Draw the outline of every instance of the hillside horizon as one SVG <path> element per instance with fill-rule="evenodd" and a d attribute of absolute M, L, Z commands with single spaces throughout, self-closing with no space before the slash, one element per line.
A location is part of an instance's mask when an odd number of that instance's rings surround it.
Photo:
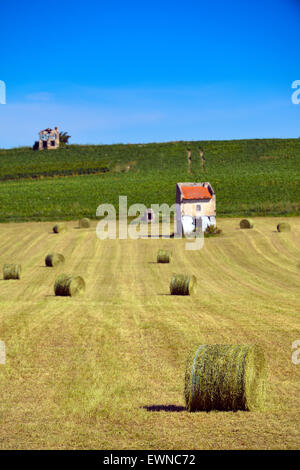
<path fill-rule="evenodd" d="M 74 219 L 84 216 L 96 219 L 96 208 L 103 203 L 113 204 L 118 212 L 118 195 L 128 195 L 128 204 L 143 203 L 148 207 L 153 203 L 165 203 L 172 205 L 175 201 L 175 184 L 180 181 L 210 181 L 217 195 L 217 217 L 252 216 L 291 216 L 300 214 L 300 184 L 297 176 L 300 172 L 300 139 L 247 139 L 245 140 L 211 141 L 174 141 L 164 143 L 97 145 L 71 145 L 51 151 L 34 151 L 30 148 L 19 148 L 8 150 L 0 150 L 0 199 L 1 221 L 51 220 Z M 200 154 L 203 150 L 204 161 Z"/>
<path fill-rule="evenodd" d="M 83 143 L 73 142 L 69 143 L 66 147 L 91 147 L 106 146 L 125 145 L 123 146 L 132 145 L 143 145 L 160 144 L 183 143 L 187 144 L 192 143 L 203 142 L 201 143 L 210 142 L 234 142 L 253 141 L 257 141 L 292 140 L 296 140 L 300 139 L 300 135 L 299 137 L 258 137 L 248 138 L 218 139 L 188 139 L 170 140 L 144 141 L 126 142 L 104 143 Z M 4 147 L 0 146 L 0 150 L 13 150 L 28 149 L 32 149 L 32 146 L 28 145 L 16 145 L 18 146 Z"/>

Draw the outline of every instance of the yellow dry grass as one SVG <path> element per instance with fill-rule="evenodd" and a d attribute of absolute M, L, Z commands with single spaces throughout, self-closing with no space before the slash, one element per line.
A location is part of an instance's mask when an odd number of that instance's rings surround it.
<path fill-rule="evenodd" d="M 90 229 L 83 231 L 75 229 L 77 223 L 67 222 L 68 231 L 59 236 L 52 234 L 52 223 L 1 224 L 0 262 L 22 263 L 23 275 L 19 281 L 0 281 L 0 339 L 6 343 L 7 363 L 0 366 L 0 448 L 5 449 L 223 449 L 294 449 L 299 447 L 300 437 L 299 387 L 300 367 L 291 362 L 291 343 L 300 338 L 300 218 L 290 219 L 292 233 L 277 233 L 276 227 L 281 218 L 257 218 L 253 230 L 239 230 L 239 219 L 222 219 L 220 224 L 225 236 L 205 239 L 205 247 L 200 251 L 185 251 L 185 240 L 167 239 L 117 240 L 98 241 L 95 232 L 95 221 Z M 264 348 L 269 369 L 266 409 L 262 412 L 207 412 L 189 413 L 184 409 L 184 375 L 187 356 L 192 346 L 202 343 L 258 343 Z M 87 283 L 84 297 L 60 298 L 54 296 L 53 287 L 56 276 L 65 271 L 82 276 Z M 198 278 L 198 290 L 194 296 L 169 296 L 169 284 L 173 272 L 188 272 Z M 44 254 L 53 251 L 64 254 L 67 263 L 50 270 L 44 266 Z M 173 258 L 170 264 L 156 264 L 156 255 L 159 248 L 172 250 Z"/>

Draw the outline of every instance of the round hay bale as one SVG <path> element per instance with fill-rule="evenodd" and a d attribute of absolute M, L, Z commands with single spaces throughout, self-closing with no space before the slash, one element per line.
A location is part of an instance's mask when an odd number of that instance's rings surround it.
<path fill-rule="evenodd" d="M 59 264 L 59 263 L 63 263 L 65 260 L 64 256 L 62 254 L 56 253 L 51 253 L 47 255 L 45 259 L 45 265 L 48 267 L 53 267 Z"/>
<path fill-rule="evenodd" d="M 85 291 L 85 282 L 83 278 L 79 276 L 71 276 L 66 274 L 62 274 L 56 278 L 54 287 L 54 291 L 56 296 L 75 296 L 81 294 Z"/>
<path fill-rule="evenodd" d="M 291 231 L 291 227 L 289 223 L 279 223 L 277 226 L 277 231 L 280 232 L 289 232 Z"/>
<path fill-rule="evenodd" d="M 90 220 L 87 218 L 83 218 L 79 220 L 79 227 L 82 228 L 89 228 L 90 226 Z"/>
<path fill-rule="evenodd" d="M 170 251 L 166 250 L 162 250 L 160 249 L 157 254 L 157 263 L 169 263 L 171 261 L 171 257 L 172 255 Z"/>
<path fill-rule="evenodd" d="M 66 227 L 65 224 L 59 223 L 60 224 L 56 224 L 53 228 L 53 232 L 55 233 L 59 233 L 65 231 L 66 231 Z"/>
<path fill-rule="evenodd" d="M 188 411 L 233 410 L 246 410 L 250 411 L 262 409 L 264 404 L 266 387 L 266 365 L 264 353 L 261 347 L 257 345 L 215 345 L 201 345 L 189 355 L 186 366 L 184 395 Z"/>
<path fill-rule="evenodd" d="M 253 228 L 254 224 L 253 220 L 251 219 L 242 219 L 240 222 L 240 228 L 243 229 L 249 229 Z"/>
<path fill-rule="evenodd" d="M 171 295 L 190 295 L 194 293 L 196 289 L 197 282 L 197 278 L 193 275 L 179 274 L 173 274 L 170 285 L 170 291 Z"/>
<path fill-rule="evenodd" d="M 21 265 L 17 264 L 4 264 L 3 269 L 3 277 L 5 280 L 14 279 L 20 279 L 21 275 Z"/>

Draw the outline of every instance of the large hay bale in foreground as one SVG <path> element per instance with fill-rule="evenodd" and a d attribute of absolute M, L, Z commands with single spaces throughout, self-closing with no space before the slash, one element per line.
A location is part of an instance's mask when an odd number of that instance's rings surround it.
<path fill-rule="evenodd" d="M 188 411 L 233 410 L 246 410 L 250 411 L 262 409 L 265 400 L 266 378 L 266 365 L 264 353 L 260 346 L 254 345 L 201 345 L 189 355 L 186 366 L 185 381 L 185 400 Z"/>
<path fill-rule="evenodd" d="M 197 282 L 197 278 L 193 275 L 179 274 L 174 274 L 171 280 L 170 287 L 170 291 L 171 295 L 190 295 L 194 293 L 196 289 Z"/>
<path fill-rule="evenodd" d="M 277 231 L 280 232 L 289 232 L 291 231 L 291 227 L 289 223 L 279 223 L 277 226 Z"/>
<path fill-rule="evenodd" d="M 54 267 L 59 264 L 64 262 L 65 260 L 64 256 L 62 254 L 58 253 L 51 253 L 47 255 L 45 259 L 45 265 L 48 267 Z"/>
<path fill-rule="evenodd" d="M 53 228 L 53 232 L 55 233 L 59 233 L 65 231 L 66 231 L 66 227 L 65 224 L 59 223 L 60 224 L 56 224 Z"/>
<path fill-rule="evenodd" d="M 21 265 L 17 264 L 4 264 L 3 269 L 3 277 L 5 280 L 14 279 L 20 279 L 21 275 Z"/>
<path fill-rule="evenodd" d="M 159 249 L 157 255 L 157 263 L 169 263 L 171 260 L 172 255 L 170 251 L 166 250 L 163 250 Z"/>
<path fill-rule="evenodd" d="M 240 228 L 243 229 L 249 229 L 253 228 L 254 224 L 253 220 L 251 219 L 242 219 L 240 222 Z"/>
<path fill-rule="evenodd" d="M 82 228 L 89 228 L 90 226 L 90 220 L 87 218 L 83 218 L 79 220 L 79 227 Z"/>
<path fill-rule="evenodd" d="M 75 296 L 81 294 L 85 291 L 85 282 L 82 277 L 78 276 L 71 276 L 66 274 L 62 274 L 56 278 L 54 287 L 54 291 L 56 296 Z"/>

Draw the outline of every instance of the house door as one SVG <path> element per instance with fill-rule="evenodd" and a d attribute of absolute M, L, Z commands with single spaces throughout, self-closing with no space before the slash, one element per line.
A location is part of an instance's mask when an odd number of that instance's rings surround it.
<path fill-rule="evenodd" d="M 194 222 L 193 217 L 188 215 L 184 215 L 181 220 L 183 232 L 184 236 L 185 235 L 191 234 L 195 229 L 195 225 Z"/>
<path fill-rule="evenodd" d="M 47 149 L 47 141 L 43 141 L 43 149 Z"/>
<path fill-rule="evenodd" d="M 203 216 L 201 219 L 202 223 L 202 230 L 204 233 L 206 229 L 211 225 L 210 220 L 211 219 L 207 216 Z"/>

